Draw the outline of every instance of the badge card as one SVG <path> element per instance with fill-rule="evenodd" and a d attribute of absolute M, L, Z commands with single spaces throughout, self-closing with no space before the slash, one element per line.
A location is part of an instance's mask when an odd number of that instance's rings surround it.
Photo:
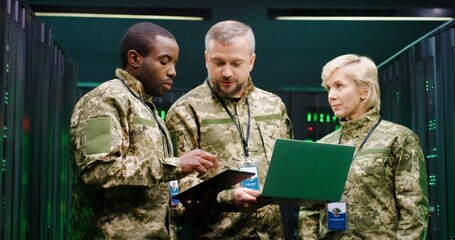
<path fill-rule="evenodd" d="M 347 229 L 346 208 L 346 203 L 342 203 L 339 202 L 335 203 L 329 203 L 328 206 L 328 229 L 332 231 L 343 231 Z"/>

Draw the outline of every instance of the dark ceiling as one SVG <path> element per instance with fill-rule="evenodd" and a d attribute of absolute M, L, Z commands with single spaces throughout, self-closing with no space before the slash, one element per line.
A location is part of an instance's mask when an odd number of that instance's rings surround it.
<path fill-rule="evenodd" d="M 177 67 L 178 75 L 174 83 L 174 88 L 188 88 L 193 87 L 205 80 L 206 72 L 203 56 L 204 46 L 204 35 L 211 25 L 221 20 L 234 19 L 242 21 L 250 25 L 255 33 L 257 61 L 251 75 L 258 86 L 268 89 L 281 89 L 285 88 L 315 90 L 320 90 L 320 70 L 325 63 L 336 56 L 347 53 L 356 53 L 369 56 L 378 64 L 382 63 L 399 51 L 437 27 L 444 22 L 329 21 L 278 21 L 267 18 L 267 8 L 277 8 L 384 9 L 432 8 L 437 7 L 455 9 L 455 1 L 451 0 L 426 1 L 416 0 L 369 0 L 333 1 L 311 0 L 236 0 L 224 1 L 202 0 L 137 0 L 133 1 L 115 0 L 25 0 L 28 5 L 53 5 L 115 7 L 193 8 L 211 9 L 211 20 L 203 21 L 186 21 L 166 20 L 152 21 L 170 30 L 175 35 L 180 46 L 180 58 Z M 129 26 L 142 20 L 48 17 L 39 17 L 52 31 L 55 39 L 63 47 L 79 68 L 78 82 L 82 84 L 91 83 L 97 84 L 112 78 L 115 68 L 119 66 L 119 42 L 123 34 Z"/>

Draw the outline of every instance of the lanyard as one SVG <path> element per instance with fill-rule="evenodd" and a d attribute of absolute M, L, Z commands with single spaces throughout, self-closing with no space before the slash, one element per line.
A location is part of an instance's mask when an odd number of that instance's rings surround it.
<path fill-rule="evenodd" d="M 142 103 L 143 103 L 146 108 L 152 115 L 159 128 L 162 135 L 164 136 L 166 144 L 168 155 L 168 156 L 172 156 L 169 142 L 166 132 L 163 127 L 158 120 L 157 116 L 155 115 L 155 111 L 152 111 L 156 108 L 152 105 L 149 105 L 146 101 L 141 98 L 134 93 L 125 82 L 123 79 L 119 79 L 128 90 Z"/>
<path fill-rule="evenodd" d="M 241 137 L 247 162 L 250 162 L 248 144 L 249 139 L 250 135 L 251 117 L 250 106 L 248 100 L 248 98 L 246 98 L 246 104 L 248 112 L 248 122 L 246 136 L 245 138 L 244 135 L 240 127 L 231 111 L 230 111 L 225 103 L 217 93 L 211 86 L 210 84 L 210 80 L 207 80 L 207 83 L 212 93 L 213 94 L 214 94 L 217 99 L 221 104 L 230 117 L 237 129 Z"/>
<path fill-rule="evenodd" d="M 356 153 L 353 157 L 354 159 L 358 152 L 359 152 L 370 137 L 374 130 L 375 130 L 382 120 L 382 118 L 379 118 L 379 119 L 376 123 L 370 130 L 365 138 L 362 142 Z M 338 145 L 339 144 L 341 143 L 342 133 L 340 135 L 339 141 Z"/>

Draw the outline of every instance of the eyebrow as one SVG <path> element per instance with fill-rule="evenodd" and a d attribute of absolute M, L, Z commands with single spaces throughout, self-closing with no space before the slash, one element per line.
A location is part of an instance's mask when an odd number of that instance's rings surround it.
<path fill-rule="evenodd" d="M 163 54 L 159 56 L 158 55 L 158 59 L 161 59 L 165 58 L 169 60 L 172 60 L 173 58 L 173 57 L 166 53 Z"/>
<path fill-rule="evenodd" d="M 341 82 L 343 81 L 339 79 L 335 79 L 332 83 L 333 84 L 331 85 L 336 84 L 340 82 Z"/>

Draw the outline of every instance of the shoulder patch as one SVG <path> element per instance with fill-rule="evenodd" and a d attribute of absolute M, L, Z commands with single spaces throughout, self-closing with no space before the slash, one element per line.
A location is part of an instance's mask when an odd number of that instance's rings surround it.
<path fill-rule="evenodd" d="M 108 152 L 111 146 L 111 123 L 110 118 L 106 117 L 96 118 L 88 119 L 86 123 L 86 144 L 87 148 L 86 150 L 86 154 L 94 154 Z"/>
<path fill-rule="evenodd" d="M 280 120 L 281 118 L 281 114 L 279 113 L 274 113 L 276 114 L 272 114 L 264 115 L 254 116 L 254 119 L 257 121 L 261 121 L 276 120 Z"/>

